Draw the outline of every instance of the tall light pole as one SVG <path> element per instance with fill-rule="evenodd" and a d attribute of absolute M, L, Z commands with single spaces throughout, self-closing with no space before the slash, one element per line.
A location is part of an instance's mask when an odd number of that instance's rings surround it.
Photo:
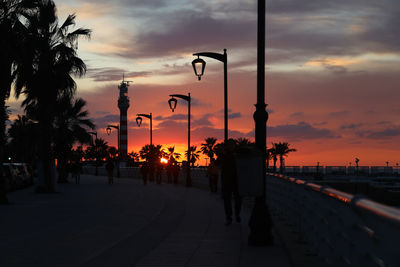
<path fill-rule="evenodd" d="M 186 186 L 191 188 L 192 184 L 190 171 L 190 159 L 191 155 L 190 150 L 190 121 L 191 113 L 190 115 L 191 107 L 191 97 L 189 92 L 188 95 L 174 94 L 170 95 L 171 99 L 168 101 L 170 109 L 171 109 L 173 113 L 177 105 L 177 99 L 175 98 L 180 98 L 187 101 L 188 103 L 188 145 L 187 162 L 188 166 L 187 167 L 187 171 Z"/>
<path fill-rule="evenodd" d="M 145 117 L 149 119 L 150 121 L 150 145 L 152 145 L 152 113 L 148 114 L 136 114 L 137 116 L 136 121 L 138 126 L 140 127 L 142 122 L 142 117 Z"/>
<path fill-rule="evenodd" d="M 266 110 L 265 97 L 265 0 L 258 0 L 258 15 L 257 66 L 257 99 L 256 110 L 254 114 L 255 126 L 255 137 L 256 145 L 263 153 L 262 165 L 263 173 L 263 193 L 262 197 L 256 197 L 254 208 L 253 208 L 249 224 L 250 228 L 250 233 L 248 239 L 249 244 L 260 246 L 273 245 L 272 226 L 272 222 L 266 202 L 266 140 L 266 125 L 268 118 L 268 114 Z"/>
<path fill-rule="evenodd" d="M 107 134 L 110 135 L 111 133 L 111 128 L 115 128 L 117 131 L 117 139 L 118 151 L 117 168 L 117 176 L 119 179 L 120 175 L 120 168 L 119 164 L 120 152 L 120 131 L 119 125 L 108 125 L 106 129 Z"/>
<path fill-rule="evenodd" d="M 192 55 L 197 56 L 198 56 L 198 58 L 193 60 L 192 64 L 195 74 L 198 78 L 198 80 L 201 80 L 201 77 L 204 73 L 204 71 L 206 63 L 203 59 L 200 58 L 200 56 L 207 57 L 215 59 L 224 63 L 224 141 L 226 142 L 228 139 L 228 108 L 227 75 L 227 56 L 226 49 L 224 49 L 224 53 L 223 54 L 211 52 L 205 52 L 195 53 Z"/>

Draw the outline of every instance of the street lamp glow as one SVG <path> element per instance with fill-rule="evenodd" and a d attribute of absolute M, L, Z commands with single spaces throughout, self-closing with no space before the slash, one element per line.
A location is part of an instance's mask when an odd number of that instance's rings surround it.
<path fill-rule="evenodd" d="M 192 64 L 194 71 L 195 75 L 197 76 L 199 81 L 201 80 L 201 77 L 204 73 L 205 65 L 206 67 L 206 62 L 198 56 L 198 58 L 193 60 L 192 63 Z"/>

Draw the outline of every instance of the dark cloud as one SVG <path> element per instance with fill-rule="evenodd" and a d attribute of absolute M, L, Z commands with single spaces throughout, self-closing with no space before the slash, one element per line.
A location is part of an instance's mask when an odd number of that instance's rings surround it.
<path fill-rule="evenodd" d="M 195 97 L 191 97 L 191 106 L 196 107 L 209 107 L 213 106 L 211 104 L 200 99 Z"/>
<path fill-rule="evenodd" d="M 304 112 L 296 112 L 289 115 L 291 117 L 295 117 L 304 116 Z"/>
<path fill-rule="evenodd" d="M 268 136 L 275 137 L 283 137 L 290 140 L 312 139 L 329 138 L 335 138 L 340 137 L 330 130 L 326 129 L 316 128 L 308 123 L 304 122 L 300 122 L 297 124 L 290 124 L 274 126 L 270 126 L 267 128 Z"/>
<path fill-rule="evenodd" d="M 204 114 L 201 118 L 194 121 L 193 124 L 194 125 L 197 127 L 198 126 L 210 126 L 210 128 L 213 124 L 210 122 L 209 118 L 213 115 L 209 114 Z"/>
<path fill-rule="evenodd" d="M 127 52 L 120 52 L 119 56 L 138 58 L 149 58 L 173 55 L 175 56 L 184 53 L 193 53 L 199 51 L 220 50 L 229 44 L 229 49 L 248 47 L 249 40 L 255 40 L 256 36 L 256 24 L 252 21 L 243 20 L 239 17 L 233 19 L 215 16 L 202 10 L 184 9 L 177 10 L 166 10 L 161 14 L 157 14 L 157 20 L 162 26 L 162 31 L 156 29 L 152 30 L 147 27 L 142 30 L 130 40 L 126 41 Z"/>
<path fill-rule="evenodd" d="M 229 119 L 234 119 L 243 117 L 241 116 L 243 115 L 239 112 L 236 112 L 234 113 L 230 113 L 228 116 Z"/>
<path fill-rule="evenodd" d="M 365 125 L 362 123 L 357 124 L 355 123 L 351 123 L 349 124 L 345 124 L 340 126 L 340 129 L 344 130 L 347 129 L 353 129 L 360 128 L 358 127 Z"/>
<path fill-rule="evenodd" d="M 106 128 L 108 124 L 119 123 L 120 119 L 120 116 L 115 114 L 111 114 L 101 117 L 93 118 L 93 120 L 96 126 L 96 129 L 101 130 L 102 128 Z"/>
<path fill-rule="evenodd" d="M 383 139 L 387 139 L 400 136 L 400 127 L 395 127 L 394 126 L 378 131 L 369 131 L 371 130 L 365 131 L 361 131 L 357 132 L 357 135 L 364 138 L 373 139 L 378 139 L 376 140 Z"/>
<path fill-rule="evenodd" d="M 121 81 L 124 73 L 125 77 L 127 77 L 131 78 L 140 77 L 147 77 L 151 75 L 151 72 L 146 71 L 138 72 L 129 72 L 125 70 L 116 68 L 92 68 L 88 70 L 87 76 L 95 81 L 102 81 L 100 82 L 109 81 Z"/>
<path fill-rule="evenodd" d="M 339 117 L 346 116 L 350 114 L 350 112 L 346 110 L 341 110 L 343 111 L 337 111 L 329 113 L 330 116 L 335 117 Z"/>
<path fill-rule="evenodd" d="M 342 66 L 332 65 L 327 64 L 325 65 L 324 65 L 326 69 L 332 72 L 332 73 L 340 75 L 341 74 L 345 74 L 347 72 L 347 68 L 346 68 Z"/>
<path fill-rule="evenodd" d="M 154 120 L 160 121 L 173 120 L 187 120 L 187 114 L 175 114 L 168 116 L 164 116 L 160 115 L 155 117 Z"/>

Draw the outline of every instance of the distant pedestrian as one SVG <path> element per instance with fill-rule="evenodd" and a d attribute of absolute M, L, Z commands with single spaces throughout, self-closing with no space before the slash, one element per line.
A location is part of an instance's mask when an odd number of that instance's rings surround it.
<path fill-rule="evenodd" d="M 144 162 L 141 167 L 140 169 L 142 177 L 142 179 L 145 186 L 147 183 L 147 178 L 149 170 L 148 171 L 149 167 L 147 162 Z"/>
<path fill-rule="evenodd" d="M 240 196 L 239 197 L 237 178 L 236 165 L 234 156 L 235 142 L 233 139 L 229 139 L 224 145 L 224 150 L 221 156 L 221 168 L 222 191 L 224 202 L 224 207 L 226 219 L 225 225 L 228 225 L 232 224 L 232 197 L 233 195 L 236 221 L 241 223 L 241 218 L 240 216 L 242 200 Z"/>
<path fill-rule="evenodd" d="M 174 166 L 173 163 L 174 165 L 173 157 L 171 157 L 166 167 L 167 181 L 167 183 L 172 183 L 173 171 Z"/>
<path fill-rule="evenodd" d="M 80 179 L 81 167 L 81 163 L 78 161 L 74 161 L 76 162 L 73 162 L 71 167 L 72 177 L 75 178 L 75 182 L 76 184 L 80 184 Z"/>
<path fill-rule="evenodd" d="M 108 178 L 108 182 L 109 184 L 113 184 L 113 175 L 114 165 L 111 159 L 108 159 L 108 160 L 105 167 L 107 172 Z"/>
<path fill-rule="evenodd" d="M 178 180 L 180 171 L 180 167 L 177 163 L 176 161 L 173 166 L 173 182 L 174 184 L 178 184 Z"/>
<path fill-rule="evenodd" d="M 156 172 L 157 170 L 156 175 L 156 180 L 157 184 L 161 184 L 162 183 L 162 179 L 163 165 L 161 162 L 158 162 L 156 165 L 156 169 L 157 167 Z"/>
<path fill-rule="evenodd" d="M 210 163 L 207 169 L 206 173 L 209 179 L 209 183 L 210 191 L 213 192 L 217 192 L 218 176 L 218 167 L 214 158 L 211 158 Z"/>

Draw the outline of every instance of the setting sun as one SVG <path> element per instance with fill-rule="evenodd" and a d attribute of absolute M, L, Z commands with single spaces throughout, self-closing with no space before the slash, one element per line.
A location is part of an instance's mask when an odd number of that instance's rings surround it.
<path fill-rule="evenodd" d="M 164 164 L 167 164 L 168 162 L 168 160 L 164 158 L 161 158 L 160 162 Z"/>

